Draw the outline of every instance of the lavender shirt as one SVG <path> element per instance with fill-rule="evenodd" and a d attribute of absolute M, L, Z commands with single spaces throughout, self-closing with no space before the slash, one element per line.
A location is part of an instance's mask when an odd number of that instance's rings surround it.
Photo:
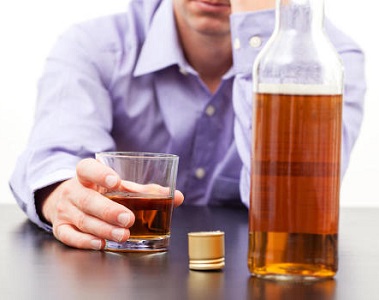
<path fill-rule="evenodd" d="M 48 230 L 52 229 L 42 222 L 36 212 L 34 201 L 34 191 L 54 183 L 75 176 L 75 166 L 80 159 L 94 156 L 94 152 L 111 150 L 165 152 L 174 153 L 180 156 L 180 162 L 177 187 L 185 194 L 185 203 L 196 205 L 248 204 L 249 188 L 251 113 L 252 86 L 251 69 L 254 59 L 271 35 L 274 25 L 274 11 L 267 11 L 231 15 L 234 66 L 223 76 L 221 85 L 214 94 L 210 92 L 184 57 L 177 36 L 171 0 L 132 0 L 126 13 L 102 18 L 74 26 L 60 38 L 49 56 L 40 82 L 34 127 L 26 149 L 20 157 L 10 182 L 11 188 L 18 203 L 32 221 Z M 328 33 L 344 61 L 346 86 L 345 91 L 343 137 L 343 173 L 346 169 L 351 151 L 360 129 L 365 88 L 363 60 L 363 53 L 351 40 L 329 24 L 326 24 Z M 256 43 L 248 43 L 253 36 Z"/>

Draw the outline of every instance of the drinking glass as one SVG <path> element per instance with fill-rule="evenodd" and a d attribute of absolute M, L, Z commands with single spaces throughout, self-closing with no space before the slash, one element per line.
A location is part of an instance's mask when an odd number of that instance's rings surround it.
<path fill-rule="evenodd" d="M 108 198 L 126 207 L 134 213 L 135 217 L 135 221 L 130 230 L 130 238 L 125 242 L 118 242 L 107 240 L 105 250 L 114 251 L 167 251 L 169 246 L 171 222 L 172 216 L 179 156 L 171 154 L 139 152 L 101 152 L 96 154 L 96 159 L 115 170 L 121 178 L 121 185 L 115 190 L 106 190 L 103 194 Z"/>

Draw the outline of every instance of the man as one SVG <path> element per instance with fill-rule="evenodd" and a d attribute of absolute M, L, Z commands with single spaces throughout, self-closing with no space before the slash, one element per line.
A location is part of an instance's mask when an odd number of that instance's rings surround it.
<path fill-rule="evenodd" d="M 104 247 L 104 239 L 124 241 L 129 237 L 129 229 L 135 217 L 124 207 L 107 199 L 97 192 L 99 186 L 114 187 L 120 183 L 119 176 L 92 158 L 95 152 L 110 150 L 132 151 L 169 152 L 180 156 L 177 191 L 175 199 L 175 206 L 182 204 L 184 192 L 187 204 L 200 205 L 248 205 L 250 156 L 250 137 L 252 88 L 251 67 L 256 56 L 271 34 L 274 26 L 274 0 L 132 0 L 127 14 L 107 17 L 76 26 L 62 37 L 50 55 L 40 85 L 35 125 L 27 149 L 20 159 L 10 184 L 17 201 L 33 222 L 48 230 L 52 230 L 56 238 L 69 246 L 99 250 Z M 345 62 L 346 74 L 346 94 L 344 107 L 343 166 L 345 171 L 352 146 L 357 137 L 361 122 L 364 90 L 362 54 L 355 44 L 329 24 L 328 31 Z"/>

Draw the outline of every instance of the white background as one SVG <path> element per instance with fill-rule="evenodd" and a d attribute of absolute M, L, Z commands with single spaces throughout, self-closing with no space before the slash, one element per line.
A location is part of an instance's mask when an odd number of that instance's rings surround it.
<path fill-rule="evenodd" d="M 23 149 L 27 140 L 33 119 L 37 82 L 41 74 L 45 59 L 58 36 L 72 24 L 102 15 L 125 11 L 129 0 L 68 0 L 62 1 L 40 0 L 14 0 L 0 2 L 0 144 L 0 203 L 10 203 L 14 201 L 8 187 L 8 180 L 16 162 L 17 157 Z M 352 153 L 350 165 L 342 185 L 341 204 L 345 206 L 372 205 L 379 206 L 379 198 L 378 194 L 379 178 L 379 82 L 376 83 L 379 65 L 379 44 L 374 33 L 379 26 L 379 17 L 374 6 L 375 1 L 369 0 L 362 0 L 358 2 L 351 0 L 326 0 L 326 13 L 334 22 L 337 26 L 354 38 L 366 53 L 368 91 L 366 98 L 365 118 L 359 139 Z"/>

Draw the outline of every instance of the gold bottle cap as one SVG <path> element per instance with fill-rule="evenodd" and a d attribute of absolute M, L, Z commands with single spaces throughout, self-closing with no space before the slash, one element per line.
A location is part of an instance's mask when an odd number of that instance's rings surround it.
<path fill-rule="evenodd" d="M 188 233 L 188 238 L 189 268 L 193 270 L 217 270 L 221 269 L 225 266 L 224 249 L 224 232 L 220 231 L 210 231 L 206 232 L 192 232 Z"/>

